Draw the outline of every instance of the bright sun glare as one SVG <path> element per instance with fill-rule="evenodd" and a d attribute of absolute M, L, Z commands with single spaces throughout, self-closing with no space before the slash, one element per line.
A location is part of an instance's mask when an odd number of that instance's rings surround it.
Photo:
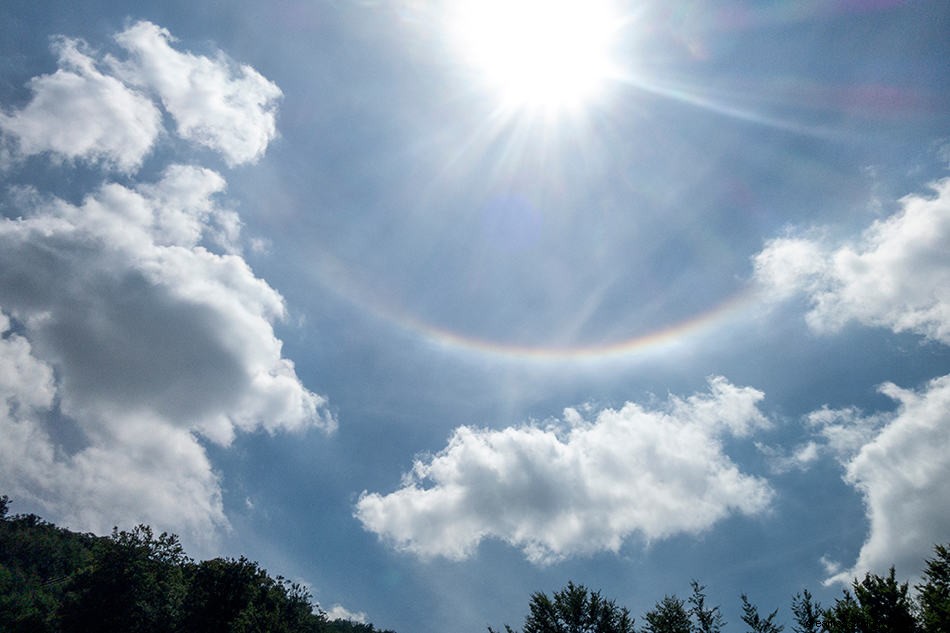
<path fill-rule="evenodd" d="M 589 105 L 600 93 L 613 71 L 609 53 L 620 21 L 606 0 L 465 0 L 457 3 L 451 17 L 451 34 L 462 55 L 498 93 L 505 106 L 518 109 L 564 110 Z"/>

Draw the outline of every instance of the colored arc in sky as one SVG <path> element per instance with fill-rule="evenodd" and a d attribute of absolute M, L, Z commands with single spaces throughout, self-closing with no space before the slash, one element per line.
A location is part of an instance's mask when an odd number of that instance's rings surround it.
<path fill-rule="evenodd" d="M 399 325 L 412 330 L 430 342 L 442 348 L 513 360 L 546 362 L 582 362 L 620 359 L 652 350 L 673 346 L 725 322 L 750 302 L 752 291 L 748 288 L 744 288 L 704 311 L 657 329 L 620 340 L 594 344 L 563 345 L 559 346 L 524 345 L 498 341 L 472 336 L 428 323 L 416 318 L 405 316 L 399 320 Z"/>
<path fill-rule="evenodd" d="M 623 359 L 661 349 L 667 349 L 708 332 L 738 316 L 756 301 L 757 295 L 754 285 L 749 284 L 741 287 L 707 309 L 646 332 L 639 332 L 627 337 L 599 343 L 557 344 L 552 345 L 524 344 L 474 335 L 429 321 L 394 301 L 385 301 L 347 270 L 345 265 L 331 256 L 323 255 L 320 264 L 312 269 L 317 281 L 321 286 L 373 318 L 387 323 L 438 349 L 452 353 L 467 354 L 500 360 L 535 363 L 593 362 Z"/>

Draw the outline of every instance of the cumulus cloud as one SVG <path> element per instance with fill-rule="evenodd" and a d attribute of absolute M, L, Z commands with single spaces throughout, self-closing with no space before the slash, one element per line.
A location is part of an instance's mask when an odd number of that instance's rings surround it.
<path fill-rule="evenodd" d="M 827 581 L 846 583 L 868 571 L 883 573 L 892 563 L 903 573 L 913 575 L 918 571 L 924 558 L 930 555 L 934 544 L 944 542 L 950 529 L 950 490 L 945 483 L 950 480 L 950 375 L 934 379 L 918 391 L 903 389 L 891 383 L 883 384 L 879 390 L 899 404 L 895 412 L 864 416 L 852 408 L 839 411 L 824 409 L 811 419 L 845 469 L 845 480 L 863 494 L 870 525 L 868 536 L 853 566 L 842 571 L 838 565 L 828 567 L 832 574 Z"/>
<path fill-rule="evenodd" d="M 3 312 L 2 392 L 5 399 L 0 447 L 4 454 L 1 480 L 10 494 L 40 502 L 78 528 L 103 530 L 119 519 L 146 521 L 199 535 L 225 523 L 218 480 L 195 434 L 226 446 L 237 432 L 263 428 L 270 432 L 318 427 L 332 431 L 335 423 L 324 398 L 303 387 L 271 326 L 286 313 L 281 295 L 253 273 L 238 253 L 213 250 L 221 223 L 232 223 L 232 214 L 215 202 L 225 180 L 210 169 L 173 164 L 158 182 L 129 187 L 106 183 L 77 206 L 22 189 L 13 203 L 22 217 L 0 221 L 0 308 Z"/>
<path fill-rule="evenodd" d="M 336 604 L 326 612 L 327 618 L 330 620 L 342 620 L 365 624 L 367 621 L 367 615 L 363 612 L 354 612 L 347 609 L 340 604 Z"/>
<path fill-rule="evenodd" d="M 177 51 L 169 44 L 174 41 L 167 30 L 145 21 L 139 22 L 116 36 L 116 40 L 131 56 L 125 62 L 110 58 L 110 64 L 117 75 L 130 84 L 156 95 L 175 121 L 179 136 L 222 153 L 229 165 L 253 162 L 262 156 L 268 144 L 276 135 L 276 105 L 281 93 L 278 87 L 249 66 L 235 64 L 219 53 L 216 59 Z"/>
<path fill-rule="evenodd" d="M 0 112 L 0 131 L 15 143 L 14 154 L 24 156 L 47 153 L 56 158 L 96 163 L 130 172 L 137 169 L 161 132 L 161 113 L 151 100 L 100 69 L 92 56 L 83 51 L 81 41 L 61 38 L 54 41 L 54 49 L 58 53 L 59 69 L 53 74 L 35 77 L 29 83 L 33 98 L 21 109 L 9 113 Z"/>
<path fill-rule="evenodd" d="M 895 332 L 913 332 L 950 345 L 950 235 L 950 177 L 933 184 L 934 195 L 930 197 L 911 195 L 902 199 L 900 211 L 885 219 L 875 222 L 853 243 L 833 244 L 822 238 L 789 237 L 773 240 L 754 258 L 755 276 L 765 288 L 782 297 L 802 293 L 810 300 L 811 308 L 806 317 L 809 325 L 817 331 L 834 332 L 850 321 L 889 328 Z"/>
<path fill-rule="evenodd" d="M 550 426 L 528 425 L 497 430 L 458 427 L 444 450 L 433 456 L 417 460 L 399 490 L 386 495 L 364 492 L 356 505 L 356 517 L 369 529 L 401 549 L 423 557 L 441 556 L 456 560 L 471 556 L 483 538 L 497 538 L 521 549 L 531 562 L 545 564 L 568 556 L 618 550 L 627 537 L 637 534 L 650 541 L 679 533 L 699 533 L 731 514 L 755 515 L 767 511 L 773 492 L 764 480 L 741 472 L 724 452 L 722 441 L 725 436 L 743 436 L 769 424 L 757 407 L 764 395 L 755 389 L 735 386 L 720 377 L 711 379 L 709 392 L 684 399 L 672 396 L 664 406 L 652 410 L 630 402 L 618 410 L 605 408 L 588 421 L 577 409 L 566 409 L 563 421 Z"/>
<path fill-rule="evenodd" d="M 79 160 L 131 173 L 138 169 L 163 131 L 162 108 L 175 121 L 175 135 L 220 153 L 230 166 L 258 161 L 277 134 L 276 113 L 281 90 L 250 66 L 237 64 L 218 51 L 214 58 L 177 51 L 171 45 L 175 40 L 167 30 L 143 20 L 115 36 L 116 41 L 128 55 L 122 60 L 113 55 L 101 56 L 79 40 L 61 37 L 53 40 L 59 68 L 55 73 L 31 79 L 32 100 L 22 109 L 0 114 L 0 128 L 5 138 L 5 146 L 0 146 L 0 166 L 18 157 L 47 153 L 56 160 Z"/>
<path fill-rule="evenodd" d="M 836 244 L 824 237 L 787 237 L 771 241 L 754 259 L 756 277 L 766 290 L 780 298 L 803 293 L 811 304 L 806 320 L 815 331 L 833 332 L 850 321 L 887 328 L 895 332 L 912 332 L 944 344 L 950 344 L 950 205 L 950 178 L 933 183 L 931 196 L 910 195 L 901 200 L 899 212 L 873 223 L 855 240 Z M 825 559 L 830 583 L 847 582 L 867 571 L 882 572 L 893 563 L 905 573 L 914 574 L 935 543 L 943 542 L 950 527 L 950 493 L 945 485 L 950 478 L 950 375 L 934 379 L 917 393 L 886 383 L 879 390 L 899 404 L 896 411 L 866 414 L 854 407 L 838 409 L 822 408 L 807 415 L 805 422 L 816 437 L 790 456 L 767 449 L 778 468 L 804 467 L 820 454 L 832 454 L 845 468 L 844 479 L 864 496 L 870 531 L 856 562 L 850 567 Z"/>
<path fill-rule="evenodd" d="M 268 432 L 317 428 L 331 432 L 337 424 L 324 398 L 303 386 L 272 327 L 286 315 L 283 299 L 267 282 L 255 276 L 241 255 L 241 218 L 218 201 L 226 185 L 222 175 L 202 167 L 172 163 L 157 181 L 125 185 L 105 182 L 77 205 L 23 186 L 9 188 L 6 217 L 0 218 L 0 483 L 6 493 L 41 506 L 49 517 L 78 529 L 105 532 L 115 524 L 147 522 L 202 542 L 226 524 L 220 482 L 198 437 L 225 447 L 238 433 L 262 429 Z M 168 31 L 141 21 L 115 37 L 128 58 L 103 57 L 78 39 L 55 39 L 59 70 L 31 80 L 32 99 L 19 110 L 0 113 L 0 167 L 26 156 L 45 153 L 66 169 L 75 160 L 133 176 L 162 133 L 162 108 L 176 121 L 178 135 L 222 153 L 230 165 L 256 160 L 274 136 L 277 87 L 248 66 L 238 66 L 220 54 L 214 59 L 174 51 Z"/>

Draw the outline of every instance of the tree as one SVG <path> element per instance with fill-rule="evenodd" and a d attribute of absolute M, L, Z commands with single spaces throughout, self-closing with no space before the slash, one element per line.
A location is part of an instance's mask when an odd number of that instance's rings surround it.
<path fill-rule="evenodd" d="M 569 582 L 565 588 L 554 593 L 552 598 L 541 592 L 533 593 L 529 607 L 529 614 L 524 618 L 523 633 L 634 633 L 634 621 L 626 608 L 617 606 L 614 601 L 604 599 L 599 592 L 591 592 L 586 587 Z M 505 625 L 506 633 L 516 633 L 510 626 Z M 495 629 L 488 627 L 489 633 L 495 633 Z"/>
<path fill-rule="evenodd" d="M 165 533 L 155 537 L 150 527 L 140 524 L 130 532 L 114 529 L 110 539 L 101 541 L 92 564 L 72 578 L 61 612 L 63 630 L 89 633 L 119 631 L 130 633 L 163 633 L 175 631 L 180 614 L 180 608 L 187 590 L 184 577 L 184 565 L 187 560 L 177 536 Z"/>
<path fill-rule="evenodd" d="M 796 621 L 793 630 L 797 633 L 821 633 L 822 621 L 822 612 L 820 604 L 813 601 L 811 593 L 806 588 L 803 592 L 793 597 L 791 608 Z"/>
<path fill-rule="evenodd" d="M 9 498 L 0 495 L 0 631 L 7 633 L 53 633 L 59 630 L 56 614 L 63 596 L 65 582 L 69 576 L 89 563 L 97 539 L 91 535 L 73 533 L 49 523 L 34 514 L 8 516 Z"/>
<path fill-rule="evenodd" d="M 274 579 L 256 564 L 244 559 L 217 559 L 196 564 L 186 556 L 176 536 L 165 533 L 156 536 L 148 526 L 139 526 L 128 532 L 115 529 L 110 537 L 77 534 L 44 521 L 35 515 L 8 515 L 9 498 L 0 495 L 0 633 L 117 633 L 188 633 L 196 631 L 244 633 L 376 633 L 371 625 L 340 623 L 330 626 L 324 613 L 313 606 L 308 590 L 279 576 Z"/>
<path fill-rule="evenodd" d="M 916 586 L 920 608 L 920 622 L 923 633 L 950 633 L 950 548 L 944 545 L 936 545 L 934 558 L 927 560 L 923 574 L 925 582 Z"/>
<path fill-rule="evenodd" d="M 691 633 L 692 623 L 684 602 L 675 596 L 668 595 L 655 605 L 654 609 L 648 612 L 644 616 L 646 624 L 641 633 Z"/>
<path fill-rule="evenodd" d="M 861 582 L 856 579 L 852 582 L 853 595 L 845 589 L 843 597 L 836 600 L 835 605 L 823 613 L 823 624 L 828 633 L 914 633 L 917 629 L 917 623 L 914 617 L 912 603 L 908 595 L 908 584 L 896 582 L 894 567 L 886 578 L 869 572 Z"/>
<path fill-rule="evenodd" d="M 908 594 L 908 583 L 897 583 L 895 576 L 895 570 L 892 566 L 887 577 L 867 573 L 863 581 L 853 581 L 854 593 L 862 613 L 862 633 L 913 633 L 917 628 L 913 613 L 913 607 Z"/>
<path fill-rule="evenodd" d="M 237 560 L 219 558 L 202 562 L 189 568 L 189 591 L 184 601 L 182 621 L 184 630 L 201 631 L 209 633 L 225 633 L 232 630 L 234 624 L 247 610 L 253 610 L 262 590 L 266 590 L 266 575 L 257 565 L 243 557 Z"/>
<path fill-rule="evenodd" d="M 860 633 L 864 630 L 863 615 L 860 606 L 848 590 L 843 590 L 843 598 L 836 599 L 835 604 L 823 612 L 822 616 L 823 626 L 827 633 Z"/>
<path fill-rule="evenodd" d="M 779 633 L 784 629 L 783 625 L 776 624 L 774 621 L 778 611 L 777 609 L 770 613 L 766 618 L 762 618 L 759 614 L 756 606 L 750 603 L 746 595 L 742 593 L 741 597 L 743 614 L 741 618 L 744 623 L 750 627 L 751 633 Z"/>
<path fill-rule="evenodd" d="M 692 593 L 689 599 L 690 606 L 690 612 L 694 621 L 692 628 L 695 633 L 720 633 L 725 624 L 722 618 L 719 606 L 711 607 L 706 606 L 705 586 L 699 584 L 697 580 L 691 580 Z"/>

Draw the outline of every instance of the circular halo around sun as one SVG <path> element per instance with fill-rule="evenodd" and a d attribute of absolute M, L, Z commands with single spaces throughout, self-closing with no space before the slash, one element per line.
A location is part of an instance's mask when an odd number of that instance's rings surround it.
<path fill-rule="evenodd" d="M 577 110 L 597 100 L 615 71 L 610 53 L 621 21 L 610 1 L 602 0 L 456 0 L 449 13 L 449 33 L 455 47 L 464 60 L 497 95 L 504 107 L 514 110 L 539 110 L 548 111 Z"/>

